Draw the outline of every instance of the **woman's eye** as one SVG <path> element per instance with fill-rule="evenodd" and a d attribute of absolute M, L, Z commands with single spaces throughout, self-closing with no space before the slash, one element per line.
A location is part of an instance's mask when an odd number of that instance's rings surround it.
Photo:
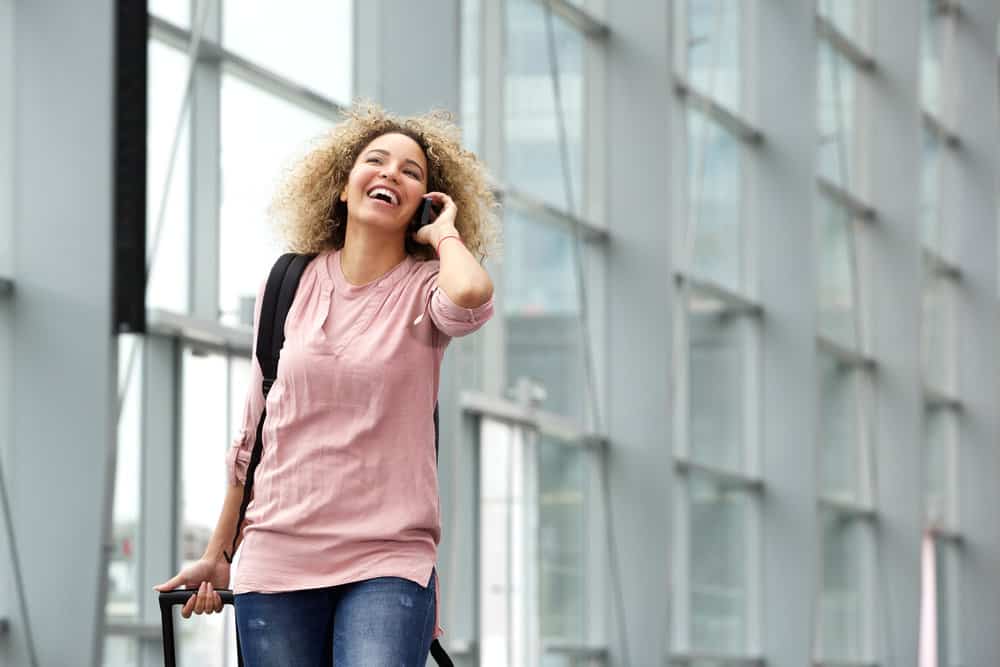
<path fill-rule="evenodd" d="M 419 174 L 413 171 L 408 171 L 404 173 L 418 180 L 420 179 Z"/>
<path fill-rule="evenodd" d="M 376 163 L 380 162 L 380 159 L 378 158 L 372 157 L 367 160 L 368 163 Z"/>

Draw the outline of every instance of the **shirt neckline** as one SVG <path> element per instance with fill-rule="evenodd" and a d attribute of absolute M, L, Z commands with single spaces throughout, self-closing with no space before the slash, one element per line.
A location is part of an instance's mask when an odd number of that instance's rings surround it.
<path fill-rule="evenodd" d="M 354 285 L 347 280 L 342 271 L 341 260 L 342 249 L 336 249 L 327 254 L 323 264 L 329 279 L 333 282 L 335 290 L 349 298 L 362 295 L 370 292 L 374 289 L 381 289 L 388 288 L 395 284 L 407 273 L 414 260 L 410 253 L 400 262 L 384 274 L 362 285 Z"/>

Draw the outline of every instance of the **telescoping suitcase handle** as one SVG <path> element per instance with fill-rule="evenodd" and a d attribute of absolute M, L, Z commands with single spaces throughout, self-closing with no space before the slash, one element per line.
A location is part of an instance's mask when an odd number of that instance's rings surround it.
<path fill-rule="evenodd" d="M 193 595 L 197 594 L 198 589 L 181 589 L 159 593 L 159 603 L 161 614 L 165 667 L 176 667 L 176 659 L 172 607 L 185 604 Z M 219 594 L 224 604 L 234 604 L 234 596 L 231 589 L 216 589 L 215 592 Z M 243 666 L 242 655 L 239 655 L 239 666 Z"/>

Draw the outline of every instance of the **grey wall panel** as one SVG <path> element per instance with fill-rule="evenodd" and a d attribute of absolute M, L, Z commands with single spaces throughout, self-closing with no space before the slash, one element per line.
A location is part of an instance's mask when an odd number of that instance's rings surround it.
<path fill-rule="evenodd" d="M 922 274 L 918 198 L 921 187 L 922 129 L 919 112 L 920 17 L 906 0 L 893 0 L 875 6 L 874 54 L 878 67 L 872 86 L 872 142 L 870 148 L 872 202 L 880 215 L 872 230 L 872 289 L 873 353 L 879 365 L 877 380 L 877 444 L 878 494 L 876 501 L 882 518 L 878 538 L 881 588 L 876 592 L 884 605 L 880 620 L 879 656 L 888 664 L 911 665 L 917 661 L 920 578 L 920 542 L 923 526 L 924 491 L 923 402 L 921 386 L 921 318 Z"/>
<path fill-rule="evenodd" d="M 996 31 L 1000 10 L 996 0 L 963 0 L 963 14 L 957 25 L 955 74 L 958 78 L 956 107 L 957 131 L 963 143 L 956 156 L 956 188 L 954 201 L 946 201 L 945 224 L 959 224 L 959 260 L 962 270 L 958 308 L 959 346 L 959 392 L 965 408 L 960 420 L 958 469 L 959 523 L 965 542 L 959 556 L 960 657 L 962 665 L 1000 665 L 1000 634 L 992 628 L 1000 615 L 1000 527 L 996 509 L 1000 504 L 1000 461 L 997 381 L 1000 377 L 998 356 L 997 295 L 997 187 L 1000 171 L 997 93 L 998 71 Z"/>
<path fill-rule="evenodd" d="M 17 5 L 15 16 L 15 180 L 17 229 L 13 246 L 14 264 L 18 267 L 13 330 L 13 377 L 18 389 L 12 404 L 14 462 L 11 495 L 39 660 L 44 665 L 96 664 L 100 652 L 99 629 L 105 595 L 104 544 L 108 541 L 114 465 L 114 400 L 117 357 L 111 322 L 113 57 L 114 3 L 107 0 L 78 4 L 41 0 Z M 11 665 L 29 664 L 23 646 L 15 639 Z"/>
<path fill-rule="evenodd" d="M 758 84 L 752 96 L 765 142 L 745 160 L 752 173 L 750 192 L 760 200 L 755 212 L 754 250 L 758 253 L 759 297 L 765 311 L 762 319 L 761 448 L 765 489 L 762 502 L 762 536 L 763 558 L 761 647 L 769 665 L 784 667 L 811 664 L 814 601 L 819 590 L 819 552 L 816 505 L 818 448 L 816 337 L 817 265 L 813 232 L 816 136 L 816 42 L 813 3 L 760 1 L 756 40 L 759 62 L 746 68 Z"/>
<path fill-rule="evenodd" d="M 611 450 L 608 461 L 613 524 L 622 579 L 626 623 L 621 623 L 616 609 L 609 609 L 607 629 L 610 665 L 661 665 L 670 648 L 669 641 L 671 500 L 674 481 L 671 429 L 672 328 L 671 324 L 674 295 L 671 265 L 671 223 L 668 205 L 652 208 L 661 214 L 651 214 L 650 193 L 667 196 L 672 177 L 670 130 L 680 110 L 669 86 L 671 54 L 667 3 L 649 3 L 638 13 L 631 3 L 609 2 L 606 18 L 611 32 L 607 46 L 607 210 L 600 219 L 607 219 L 611 235 L 607 252 L 607 408 L 604 412 Z M 615 601 L 610 570 L 605 585 Z M 624 662 L 626 641 L 630 663 Z M 623 624 L 626 637 L 618 632 Z"/>

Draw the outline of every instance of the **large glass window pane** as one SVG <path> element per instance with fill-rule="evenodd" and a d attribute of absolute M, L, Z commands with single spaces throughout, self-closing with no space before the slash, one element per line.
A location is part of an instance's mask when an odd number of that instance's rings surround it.
<path fill-rule="evenodd" d="M 742 250 L 745 244 L 742 221 L 741 142 L 721 126 L 694 109 L 689 109 L 687 117 L 689 184 L 688 224 L 685 254 L 692 253 L 689 272 L 738 291 L 743 285 Z"/>
<path fill-rule="evenodd" d="M 141 407 L 143 377 L 142 368 L 142 340 L 140 336 L 124 335 L 119 337 L 118 392 L 120 399 L 117 433 L 118 441 L 113 512 L 113 544 L 108 567 L 108 594 L 106 614 L 118 620 L 135 619 L 139 616 L 137 588 L 138 584 L 138 546 L 141 471 L 140 458 L 142 432 Z"/>
<path fill-rule="evenodd" d="M 147 287 L 147 307 L 184 312 L 188 309 L 189 253 L 189 173 L 190 157 L 187 112 L 183 123 L 169 189 L 164 190 L 187 77 L 188 61 L 185 54 L 158 41 L 150 40 L 148 50 L 149 60 L 147 162 L 147 255 L 152 266 Z M 158 226 L 162 209 L 163 213 L 162 225 Z"/>
<path fill-rule="evenodd" d="M 511 186 L 564 210 L 570 210 L 564 179 L 565 171 L 560 147 L 559 110 L 556 105 L 543 4 L 527 0 L 510 0 L 506 3 L 507 37 L 505 97 L 506 177 Z M 565 122 L 570 176 L 574 200 L 572 210 L 581 213 L 583 164 L 582 133 L 584 114 L 583 57 L 584 37 L 556 16 L 552 16 L 563 118 Z"/>
<path fill-rule="evenodd" d="M 699 91 L 713 98 L 732 110 L 740 110 L 742 81 L 741 70 L 743 41 L 742 36 L 742 11 L 743 3 L 738 0 L 687 0 L 675 3 L 676 12 L 686 12 L 686 20 L 680 20 L 677 24 L 685 26 L 687 71 L 686 75 L 691 84 Z"/>
<path fill-rule="evenodd" d="M 225 474 L 225 453 L 229 445 L 227 415 L 230 409 L 227 391 L 227 365 L 225 357 L 205 354 L 189 347 L 184 350 L 182 365 L 182 390 L 180 510 L 180 524 L 181 567 L 185 567 L 201 557 L 215 528 L 227 489 Z M 214 614 L 178 624 L 179 665 L 218 666 L 226 665 L 227 655 L 235 648 L 226 644 L 227 627 L 233 623 L 232 608 L 227 606 L 223 614 Z"/>
<path fill-rule="evenodd" d="M 819 333 L 850 348 L 859 348 L 856 322 L 855 293 L 855 254 L 853 221 L 845 210 L 821 196 L 818 203 L 820 213 L 817 234 L 817 255 L 819 259 L 818 271 Z"/>
<path fill-rule="evenodd" d="M 278 237 L 267 214 L 283 164 L 306 147 L 306 142 L 329 127 L 330 122 L 267 93 L 235 77 L 223 75 L 221 92 L 221 176 L 222 196 L 220 214 L 220 306 L 222 320 L 230 325 L 238 323 L 241 312 L 253 311 L 245 306 L 247 299 L 252 304 L 275 259 L 284 250 L 283 240 Z"/>
<path fill-rule="evenodd" d="M 870 621 L 870 600 L 865 596 L 871 582 L 871 548 L 868 524 L 862 519 L 833 510 L 824 507 L 821 511 L 823 575 L 818 650 L 820 657 L 830 660 L 861 661 L 867 656 L 866 634 Z"/>
<path fill-rule="evenodd" d="M 955 386 L 955 319 L 954 315 L 955 289 L 952 279 L 928 269 L 925 276 L 923 293 L 922 326 L 923 370 L 925 384 L 930 387 L 949 394 L 953 393 Z"/>
<path fill-rule="evenodd" d="M 190 14 L 191 2 L 183 0 L 150 0 L 149 5 L 149 13 L 184 28 L 190 28 Z"/>
<path fill-rule="evenodd" d="M 745 467 L 744 444 L 744 388 L 747 378 L 747 351 L 749 335 L 749 324 L 744 317 L 734 313 L 725 304 L 695 290 L 690 296 L 688 307 L 689 366 L 688 373 L 689 446 L 692 459 L 701 463 L 732 471 L 743 471 Z"/>
<path fill-rule="evenodd" d="M 512 259 L 504 273 L 504 322 L 506 334 L 507 385 L 513 387 L 521 376 L 530 377 L 544 386 L 547 395 L 541 405 L 544 409 L 583 421 L 585 415 L 586 381 L 583 364 L 577 277 L 574 262 L 574 237 L 564 228 L 534 221 L 518 210 L 509 208 L 506 215 L 504 236 L 505 254 Z"/>
<path fill-rule="evenodd" d="M 140 664 L 139 649 L 139 639 L 128 637 L 105 636 L 104 641 L 103 667 L 133 667 Z"/>
<path fill-rule="evenodd" d="M 936 114 L 941 114 L 941 95 L 943 55 L 942 51 L 945 22 L 940 16 L 937 7 L 940 0 L 922 0 L 921 43 L 921 95 L 924 108 Z"/>
<path fill-rule="evenodd" d="M 922 180 L 920 198 L 920 218 L 922 239 L 924 246 L 940 255 L 945 255 L 946 246 L 941 211 L 942 153 L 941 140 L 935 132 L 925 125 L 923 131 Z"/>
<path fill-rule="evenodd" d="M 825 40 L 820 40 L 818 47 L 819 84 L 818 89 L 819 157 L 819 171 L 822 176 L 848 190 L 854 189 L 855 135 L 857 124 L 855 84 L 856 74 L 852 64 Z"/>
<path fill-rule="evenodd" d="M 539 545 L 541 569 L 539 580 L 541 636 L 545 639 L 584 643 L 587 637 L 586 609 L 587 603 L 586 549 L 588 541 L 587 521 L 589 466 L 588 450 L 554 439 L 542 437 L 539 442 Z"/>
<path fill-rule="evenodd" d="M 537 594 L 537 572 L 532 568 L 538 557 L 536 534 L 539 527 L 535 460 L 532 454 L 534 437 L 523 429 L 485 417 L 480 424 L 480 526 L 479 545 L 480 575 L 479 614 L 481 650 L 480 663 L 484 667 L 504 667 L 531 663 L 530 657 L 539 654 Z"/>
<path fill-rule="evenodd" d="M 349 0 L 286 0 L 280 3 L 264 2 L 248 2 L 228 0 L 223 5 L 223 43 L 226 48 L 243 57 L 341 104 L 349 103 L 352 96 L 353 48 L 353 3 Z"/>
<path fill-rule="evenodd" d="M 746 491 L 711 476 L 692 473 L 687 482 L 690 523 L 689 542 L 691 647 L 696 650 L 725 653 L 741 653 L 747 649 L 746 631 L 748 602 L 747 564 L 749 503 Z"/>
<path fill-rule="evenodd" d="M 461 7 L 461 122 L 463 133 L 463 144 L 469 150 L 477 153 L 480 149 L 481 118 L 480 113 L 481 73 L 482 61 L 480 55 L 483 34 L 480 28 L 481 14 L 481 0 L 462 0 Z"/>
<path fill-rule="evenodd" d="M 962 665 L 961 654 L 960 621 L 960 554 L 958 545 L 951 541 L 939 539 L 935 541 L 936 563 L 937 623 L 938 663 L 943 667 L 957 667 Z"/>
<path fill-rule="evenodd" d="M 925 412 L 925 421 L 926 516 L 929 524 L 956 530 L 957 516 L 956 478 L 957 464 L 957 416 L 952 408 L 944 407 L 929 407 Z"/>
<path fill-rule="evenodd" d="M 824 353 L 819 353 L 820 389 L 819 393 L 821 426 L 821 491 L 824 497 L 848 501 L 860 501 L 860 475 L 858 413 L 858 383 L 855 369 Z"/>

